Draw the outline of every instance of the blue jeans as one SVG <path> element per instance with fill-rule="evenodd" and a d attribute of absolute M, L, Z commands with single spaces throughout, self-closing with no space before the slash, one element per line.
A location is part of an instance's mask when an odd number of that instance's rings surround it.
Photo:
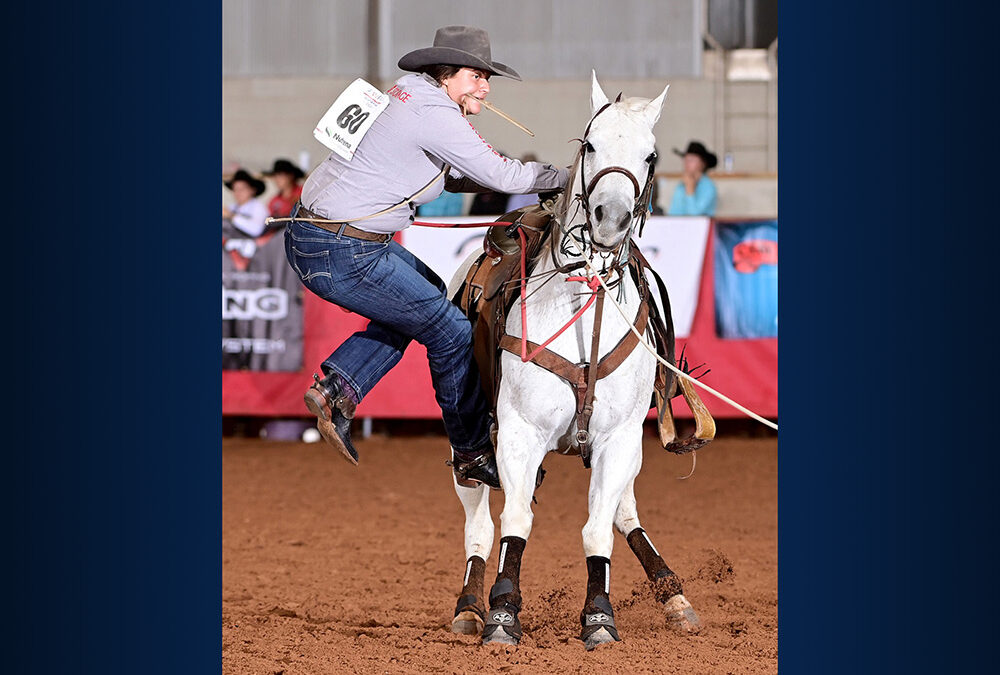
<path fill-rule="evenodd" d="M 366 241 L 327 231 L 307 222 L 292 221 L 285 231 L 285 248 L 287 260 L 307 288 L 320 298 L 372 320 L 364 330 L 354 333 L 323 362 L 324 371 L 338 373 L 362 399 L 399 361 L 411 340 L 415 340 L 426 347 L 434 390 L 451 444 L 458 453 L 477 453 L 489 444 L 488 414 L 489 406 L 480 386 L 479 373 L 472 354 L 472 327 L 460 309 L 449 301 L 445 284 L 432 270 L 395 241 L 383 243 Z"/>

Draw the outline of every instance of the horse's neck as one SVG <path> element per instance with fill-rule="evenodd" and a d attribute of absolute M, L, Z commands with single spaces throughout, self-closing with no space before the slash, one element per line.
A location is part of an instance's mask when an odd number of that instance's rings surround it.
<path fill-rule="evenodd" d="M 566 227 L 553 227 L 553 234 L 543 246 L 526 290 L 529 295 L 528 305 L 542 308 L 545 323 L 564 325 L 591 297 L 591 290 L 582 281 L 567 281 L 567 277 L 579 277 L 592 278 L 594 273 L 599 274 L 610 290 L 606 294 L 602 315 L 604 322 L 625 329 L 625 325 L 618 326 L 621 315 L 612 305 L 616 301 L 631 320 L 635 317 L 639 306 L 639 293 L 625 262 L 615 267 L 611 266 L 614 258 L 605 258 L 595 255 L 588 270 L 584 264 L 588 259 L 579 253 L 580 244 L 574 241 L 568 247 L 573 251 L 568 254 L 561 251 L 561 244 Z M 588 335 L 592 329 L 595 312 L 593 306 L 579 319 Z M 622 254 L 627 260 L 630 243 L 627 239 Z M 572 271 L 563 271 L 578 264 Z"/>

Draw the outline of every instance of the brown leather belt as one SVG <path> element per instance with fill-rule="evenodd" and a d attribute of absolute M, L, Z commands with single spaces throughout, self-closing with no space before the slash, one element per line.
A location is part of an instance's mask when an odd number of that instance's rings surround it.
<path fill-rule="evenodd" d="M 311 222 L 315 226 L 333 233 L 341 233 L 342 228 L 342 234 L 349 237 L 368 241 L 385 242 L 389 241 L 393 235 L 390 233 L 374 233 L 362 230 L 343 223 Z M 300 205 L 295 218 L 301 217 L 305 220 L 329 220 L 301 206 Z"/>

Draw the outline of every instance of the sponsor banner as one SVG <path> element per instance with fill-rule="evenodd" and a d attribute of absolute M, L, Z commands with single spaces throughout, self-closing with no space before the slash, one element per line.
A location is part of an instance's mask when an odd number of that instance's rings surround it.
<path fill-rule="evenodd" d="M 710 217 L 681 217 L 649 216 L 647 220 L 642 237 L 637 239 L 641 252 L 663 280 L 668 292 L 676 337 L 686 337 L 690 335 L 698 303 L 699 289 L 710 224 Z"/>
<path fill-rule="evenodd" d="M 670 299 L 675 332 L 678 337 L 689 336 L 697 303 L 699 286 L 710 221 L 708 217 L 671 217 L 651 216 L 647 220 L 643 235 L 637 241 L 643 254 L 665 283 Z M 404 246 L 433 270 L 448 284 L 466 259 L 483 252 L 483 238 L 487 227 L 452 229 L 412 226 L 402 233 Z M 482 216 L 460 217 L 425 217 L 420 219 L 427 222 L 457 224 L 489 222 Z"/>
<path fill-rule="evenodd" d="M 745 222 L 717 222 L 715 238 L 715 300 L 716 328 L 719 336 L 725 338 L 757 338 L 778 337 L 778 257 L 777 220 Z"/>
<path fill-rule="evenodd" d="M 282 371 L 300 371 L 303 363 L 303 288 L 296 275 L 286 261 L 284 252 L 283 229 L 268 232 L 258 238 L 248 238 L 232 228 L 224 229 L 222 259 L 222 354 L 223 370 Z"/>

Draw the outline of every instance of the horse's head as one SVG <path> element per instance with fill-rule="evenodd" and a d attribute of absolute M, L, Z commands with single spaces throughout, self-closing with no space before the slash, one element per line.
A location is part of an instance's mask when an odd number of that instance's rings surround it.
<path fill-rule="evenodd" d="M 669 84 L 655 100 L 632 97 L 622 100 L 620 93 L 614 102 L 610 102 L 600 86 L 594 72 L 591 96 L 591 120 L 583 137 L 577 171 L 581 179 L 581 200 L 589 225 L 589 237 L 596 250 L 615 251 L 630 233 L 635 224 L 643 219 L 649 202 L 655 158 L 653 127 L 658 120 Z"/>

